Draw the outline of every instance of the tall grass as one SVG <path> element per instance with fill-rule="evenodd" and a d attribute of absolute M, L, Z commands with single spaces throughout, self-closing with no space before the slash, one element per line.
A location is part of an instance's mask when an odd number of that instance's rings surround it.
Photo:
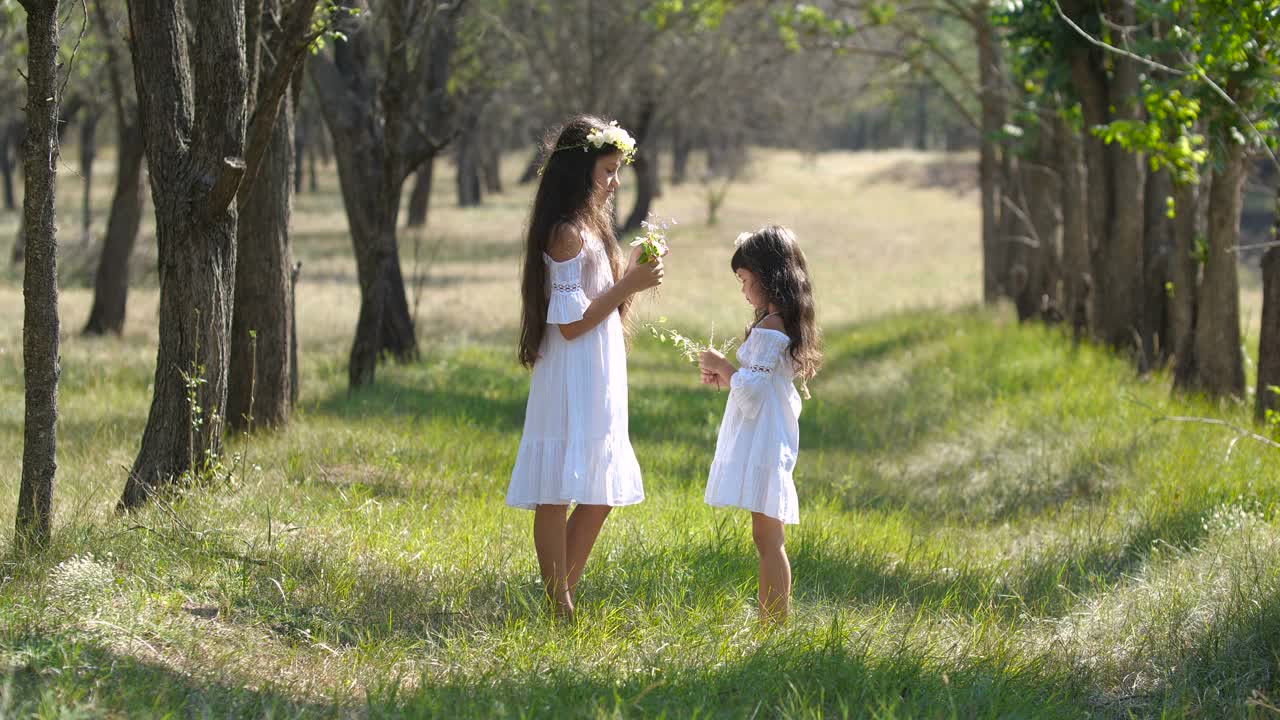
<path fill-rule="evenodd" d="M 424 356 L 413 364 L 385 366 L 374 387 L 348 392 L 344 361 L 352 270 L 340 237 L 316 232 L 335 212 L 316 196 L 301 197 L 303 399 L 294 422 L 280 433 L 230 439 L 227 482 L 120 517 L 111 511 L 145 421 L 156 341 L 145 317 L 132 317 L 125 339 L 64 339 L 56 542 L 42 555 L 0 558 L 0 716 L 525 717 L 1265 717 L 1280 700 L 1275 664 L 1280 645 L 1280 548 L 1275 515 L 1280 454 L 1221 429 L 1160 421 L 1162 416 L 1210 414 L 1246 424 L 1248 407 L 1169 399 L 1165 376 L 1137 378 L 1123 359 L 1070 343 L 1053 329 L 1015 326 L 1005 312 L 963 308 L 976 291 L 976 243 L 937 233 L 911 234 L 911 218 L 831 210 L 861 180 L 920 157 L 829 157 L 814 165 L 781 153 L 730 195 L 723 222 L 736 229 L 775 219 L 796 224 L 816 266 L 829 360 L 801 417 L 801 524 L 789 530 L 796 606 L 789 626 L 766 632 L 754 621 L 755 557 L 746 513 L 707 508 L 700 500 L 725 396 L 706 390 L 673 350 L 639 333 L 631 357 L 631 431 L 650 499 L 611 516 L 581 586 L 577 624 L 557 624 L 546 613 L 530 544 L 531 515 L 502 503 L 523 417 L 528 378 L 513 362 L 512 308 L 493 299 L 515 295 L 512 249 L 525 196 L 510 192 L 473 217 L 445 206 L 427 231 L 447 234 L 422 294 Z M 642 318 L 664 315 L 686 333 L 735 327 L 744 321 L 720 232 L 689 226 L 674 237 L 671 282 L 642 304 Z M 0 517 L 13 517 L 21 447 L 20 327 L 10 306 L 0 325 L 0 453 L 14 461 L 0 469 Z M 866 203 L 940 203 L 919 222 L 973 229 L 971 199 L 901 184 L 865 186 Z M 669 188 L 663 201 L 690 216 L 694 201 Z M 86 292 L 72 290 L 66 312 L 84 310 Z"/>

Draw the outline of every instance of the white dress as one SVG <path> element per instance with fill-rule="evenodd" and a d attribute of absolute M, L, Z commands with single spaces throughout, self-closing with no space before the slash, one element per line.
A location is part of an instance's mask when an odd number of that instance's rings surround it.
<path fill-rule="evenodd" d="M 799 522 L 798 503 L 793 476 L 799 445 L 799 418 L 802 400 L 793 383 L 794 371 L 787 349 L 791 339 L 783 332 L 756 327 L 736 351 L 741 367 L 734 373 L 705 494 L 705 501 L 712 506 L 744 508 L 792 524 Z"/>
<path fill-rule="evenodd" d="M 636 504 L 644 499 L 641 473 L 628 435 L 628 392 L 624 333 L 617 309 L 608 318 L 574 340 L 566 340 L 557 326 L 581 320 L 591 301 L 613 286 L 611 266 L 601 240 L 583 232 L 584 247 L 575 258 L 561 263 L 544 254 L 548 277 L 549 302 L 546 331 L 532 375 L 522 437 L 506 498 L 507 505 L 533 510 L 539 504 L 566 505 L 572 503 L 617 506 Z"/>

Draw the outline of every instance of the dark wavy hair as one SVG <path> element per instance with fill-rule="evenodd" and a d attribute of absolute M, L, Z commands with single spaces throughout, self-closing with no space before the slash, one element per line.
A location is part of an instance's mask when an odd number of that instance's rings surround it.
<path fill-rule="evenodd" d="M 609 127 L 609 121 L 591 115 L 577 115 L 548 133 L 542 142 L 543 163 L 539 185 L 533 201 L 526 238 L 522 278 L 521 332 L 518 353 L 520 363 L 529 368 L 536 362 L 541 344 L 547 330 L 546 317 L 549 299 L 547 291 L 547 269 L 543 257 L 555 227 L 566 223 L 593 231 L 604 242 L 615 283 L 621 277 L 625 261 L 614 234 L 612 200 L 593 208 L 591 201 L 594 171 L 598 158 L 620 152 L 610 144 L 595 149 L 586 142 L 588 134 Z M 630 303 L 630 298 L 618 308 L 625 322 Z"/>
<path fill-rule="evenodd" d="M 745 238 L 738 246 L 731 259 L 732 270 L 746 269 L 755 275 L 770 302 L 777 307 L 790 342 L 788 348 L 796 374 L 807 394 L 807 382 L 815 376 L 822 364 L 821 334 L 816 322 L 811 278 L 804 255 L 793 232 L 782 226 L 773 225 L 764 227 Z M 756 323 L 762 320 L 768 312 L 767 308 L 757 310 Z"/>

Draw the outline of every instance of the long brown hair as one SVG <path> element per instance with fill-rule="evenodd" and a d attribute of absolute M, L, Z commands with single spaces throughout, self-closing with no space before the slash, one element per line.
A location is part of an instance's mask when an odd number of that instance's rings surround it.
<path fill-rule="evenodd" d="M 609 127 L 609 121 L 591 115 L 577 115 L 548 133 L 542 143 L 543 163 L 540 181 L 533 203 L 526 238 L 522 278 L 521 332 L 518 355 L 523 366 L 530 367 L 537 361 L 540 346 L 547 330 L 546 317 L 549 300 L 547 288 L 547 268 L 543 258 L 554 229 L 564 223 L 592 231 L 602 240 L 608 255 L 614 281 L 618 281 L 624 269 L 624 258 L 614 235 L 612 199 L 593 208 L 594 171 L 598 158 L 619 152 L 617 148 L 608 144 L 596 149 L 587 142 L 588 134 Z M 625 320 L 630 303 L 630 298 L 619 307 L 620 316 Z"/>
<path fill-rule="evenodd" d="M 765 227 L 751 234 L 739 244 L 731 260 L 732 270 L 746 269 L 755 275 L 770 302 L 778 308 L 786 333 L 790 340 L 788 348 L 795 372 L 807 394 L 807 381 L 814 377 L 822 364 L 821 334 L 816 322 L 811 278 L 804 255 L 793 232 L 782 226 L 773 225 Z M 768 312 L 767 308 L 757 310 L 756 322 L 762 321 Z"/>

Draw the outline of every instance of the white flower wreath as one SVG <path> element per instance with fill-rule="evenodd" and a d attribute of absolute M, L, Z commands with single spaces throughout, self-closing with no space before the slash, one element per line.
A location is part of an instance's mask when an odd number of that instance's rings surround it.
<path fill-rule="evenodd" d="M 606 145 L 612 145 L 622 154 L 625 162 L 629 164 L 633 162 L 636 151 L 636 143 L 633 137 L 624 129 L 619 126 L 616 121 L 611 121 L 610 126 L 591 132 L 587 137 L 587 145 L 599 149 Z M 582 149 L 588 149 L 585 144 Z"/>

